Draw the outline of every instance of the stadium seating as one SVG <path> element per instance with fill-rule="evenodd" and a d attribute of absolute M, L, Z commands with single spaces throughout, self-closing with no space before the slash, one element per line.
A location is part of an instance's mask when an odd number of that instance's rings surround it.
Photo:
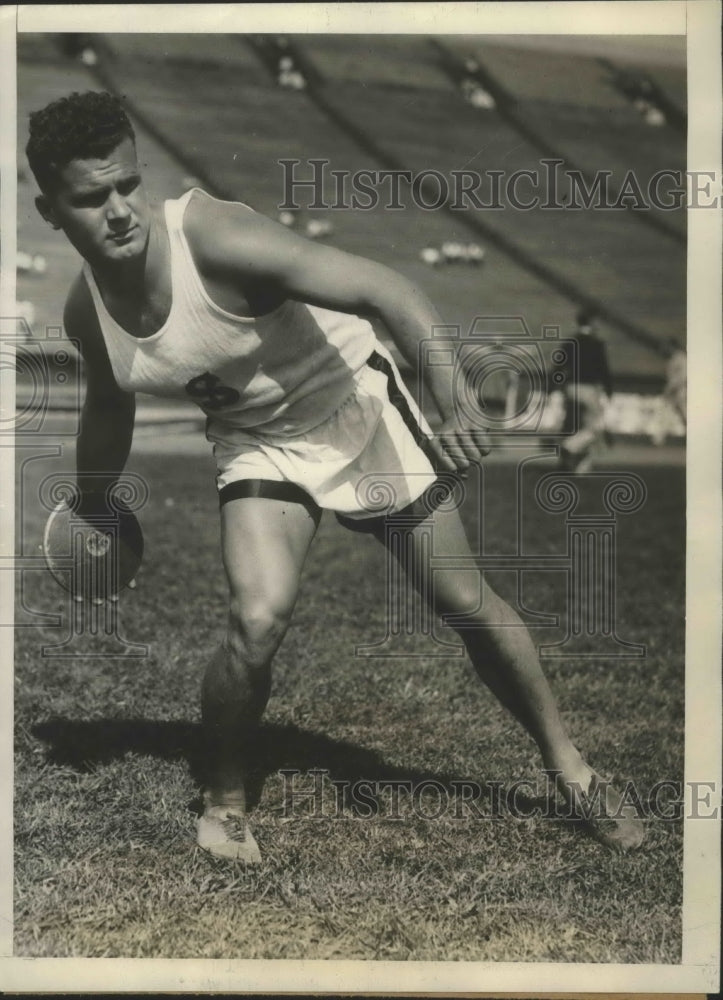
<path fill-rule="evenodd" d="M 302 36 L 293 42 L 314 72 L 324 103 L 314 102 L 312 94 L 282 89 L 244 36 L 182 35 L 149 36 L 128 33 L 96 39 L 106 74 L 64 55 L 44 36 L 22 36 L 19 48 L 19 131 L 24 143 L 25 113 L 63 90 L 97 88 L 105 79 L 127 96 L 138 117 L 141 146 L 151 189 L 174 195 L 198 180 L 221 196 L 242 200 L 274 217 L 284 197 L 284 174 L 279 159 L 299 159 L 298 176 L 310 177 L 309 158 L 329 160 L 323 198 L 331 205 L 337 195 L 331 171 L 377 170 L 393 162 L 417 171 L 539 169 L 540 150 L 496 109 L 480 111 L 467 104 L 427 40 L 416 36 Z M 332 219 L 334 245 L 387 262 L 424 285 L 446 318 L 466 330 L 476 315 L 522 315 L 535 336 L 543 324 L 570 330 L 577 303 L 563 289 L 600 301 L 650 336 L 653 348 L 606 323 L 615 378 L 660 384 L 665 361 L 654 343 L 682 333 L 685 326 L 685 246 L 646 227 L 629 212 L 546 212 L 541 210 L 476 213 L 490 234 L 483 268 L 429 268 L 419 259 L 422 247 L 472 239 L 461 213 L 421 210 L 405 200 L 406 211 L 387 211 L 384 207 L 346 212 L 309 210 L 309 191 L 301 192 L 302 219 Z M 609 83 L 600 60 L 572 55 L 557 57 L 478 42 L 471 51 L 514 97 L 516 112 L 539 129 L 571 161 L 588 170 L 600 165 L 616 171 L 625 162 L 639 163 L 641 172 L 684 162 L 684 141 L 670 129 L 644 128 L 626 98 Z M 54 283 L 65 284 L 76 268 L 75 257 L 35 220 L 30 184 L 19 199 L 20 245 L 47 255 Z M 58 319 L 39 299 L 38 324 Z M 560 277 L 561 285 L 551 285 L 535 265 L 546 267 Z M 451 51 L 470 52 L 470 39 L 451 40 Z M 32 299 L 32 277 L 27 277 L 17 296 Z M 513 260 L 504 248 L 509 239 L 522 254 Z M 675 72 L 658 77 L 671 91 Z"/>

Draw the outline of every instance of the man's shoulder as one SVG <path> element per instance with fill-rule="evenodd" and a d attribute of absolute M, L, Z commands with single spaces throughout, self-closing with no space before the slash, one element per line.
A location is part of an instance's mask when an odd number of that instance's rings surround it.
<path fill-rule="evenodd" d="M 275 224 L 269 219 L 243 203 L 219 200 L 200 189 L 195 189 L 189 199 L 183 218 L 183 231 L 197 264 L 203 269 L 206 265 L 213 267 L 233 262 L 237 263 L 247 255 L 265 244 L 274 235 L 270 231 L 276 228 Z"/>
<path fill-rule="evenodd" d="M 186 236 L 200 241 L 211 243 L 228 232 L 246 231 L 262 223 L 265 217 L 241 202 L 225 201 L 216 198 L 201 189 L 194 189 L 188 201 L 183 220 L 183 228 Z"/>

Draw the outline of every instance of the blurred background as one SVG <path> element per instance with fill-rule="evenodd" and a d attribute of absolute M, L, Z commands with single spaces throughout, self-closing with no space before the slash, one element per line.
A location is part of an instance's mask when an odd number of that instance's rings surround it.
<path fill-rule="evenodd" d="M 79 265 L 74 250 L 42 223 L 34 208 L 35 185 L 24 160 L 28 112 L 73 90 L 110 89 L 124 97 L 137 130 L 139 151 L 149 189 L 156 198 L 175 197 L 196 184 L 221 198 L 241 200 L 308 236 L 389 264 L 423 286 L 447 321 L 466 331 L 476 316 L 521 317 L 532 338 L 540 338 L 542 326 L 559 327 L 562 337 L 572 332 L 580 308 L 595 313 L 608 350 L 614 392 L 607 419 L 609 433 L 631 439 L 682 442 L 685 424 L 663 396 L 672 354 L 685 357 L 686 209 L 528 210 L 475 208 L 426 210 L 414 205 L 408 186 L 401 185 L 403 209 L 387 210 L 388 187 L 379 187 L 379 204 L 369 209 L 312 209 L 313 190 L 297 189 L 300 210 L 282 211 L 285 174 L 279 159 L 298 159 L 297 178 L 311 178 L 310 159 L 325 159 L 324 202 L 333 206 L 338 192 L 333 171 L 404 169 L 414 172 L 474 170 L 483 178 L 477 196 L 490 200 L 489 172 L 544 171 L 542 160 L 557 159 L 560 171 L 578 170 L 590 187 L 596 171 L 607 171 L 613 200 L 632 171 L 643 194 L 656 171 L 684 171 L 686 143 L 685 39 L 681 37 L 559 36 L 470 36 L 129 34 L 85 35 L 67 34 L 18 36 L 18 271 L 18 308 L 23 336 L 30 343 L 46 340 L 45 329 L 60 327 L 65 292 Z M 509 388 L 502 377 L 486 390 L 500 407 Z M 21 403 L 24 377 L 22 363 L 18 374 Z M 519 196 L 528 198 L 531 189 L 522 182 Z M 669 181 L 660 188 L 664 198 L 674 185 Z"/>

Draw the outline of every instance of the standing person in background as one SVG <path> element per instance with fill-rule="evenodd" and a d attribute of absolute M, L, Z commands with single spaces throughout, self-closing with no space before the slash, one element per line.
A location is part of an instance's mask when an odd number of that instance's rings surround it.
<path fill-rule="evenodd" d="M 666 343 L 667 362 L 665 375 L 666 382 L 653 410 L 653 421 L 650 433 L 652 442 L 658 446 L 664 445 L 669 434 L 676 435 L 684 434 L 687 422 L 687 353 L 676 338 L 670 337 Z"/>
<path fill-rule="evenodd" d="M 677 340 L 671 337 L 668 342 L 668 349 L 669 353 L 666 368 L 666 385 L 663 392 L 664 398 L 668 401 L 680 418 L 684 426 L 687 424 L 687 355 L 685 350 Z"/>
<path fill-rule="evenodd" d="M 577 314 L 577 329 L 572 338 L 577 344 L 577 358 L 569 358 L 565 372 L 565 415 L 562 434 L 571 435 L 563 440 L 560 451 L 559 465 L 562 470 L 579 473 L 590 471 L 595 455 L 599 450 L 603 437 L 605 425 L 605 413 L 612 394 L 612 381 L 604 339 L 598 334 L 595 314 L 584 309 Z"/>

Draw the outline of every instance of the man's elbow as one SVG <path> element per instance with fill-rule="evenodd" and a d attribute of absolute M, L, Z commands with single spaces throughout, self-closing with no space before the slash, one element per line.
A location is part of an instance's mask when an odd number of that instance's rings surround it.
<path fill-rule="evenodd" d="M 424 294 L 414 284 L 401 274 L 383 265 L 376 265 L 373 272 L 369 274 L 357 293 L 360 304 L 359 312 L 383 320 L 395 314 L 401 306 L 412 302 Z"/>

